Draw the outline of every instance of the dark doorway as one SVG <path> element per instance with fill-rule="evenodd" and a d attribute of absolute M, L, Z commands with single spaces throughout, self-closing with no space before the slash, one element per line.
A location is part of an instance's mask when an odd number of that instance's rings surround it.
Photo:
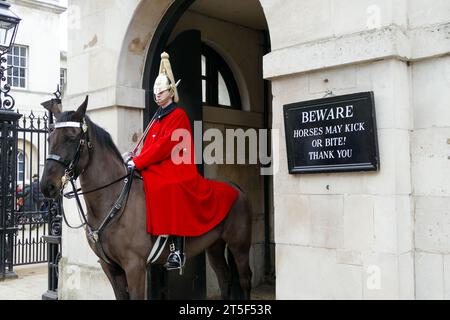
<path fill-rule="evenodd" d="M 178 89 L 180 100 L 180 104 L 187 113 L 193 129 L 195 121 L 201 125 L 203 116 L 202 109 L 201 66 L 201 36 L 199 31 L 195 30 L 191 30 L 179 34 L 164 50 L 169 54 L 173 72 L 176 80 L 181 79 L 181 83 Z M 167 272 L 162 266 L 152 266 L 150 274 L 151 282 L 150 298 L 155 299 L 206 299 L 206 282 L 205 253 L 200 254 L 200 255 L 188 260 L 182 277 L 176 272 Z M 203 175 L 203 165 L 198 164 L 198 170 Z"/>
<path fill-rule="evenodd" d="M 169 53 L 175 80 L 182 80 L 179 88 L 180 100 L 179 105 L 185 109 L 195 130 L 197 126 L 197 133 L 204 132 L 200 125 L 194 126 L 193 121 L 205 121 L 202 125 L 208 128 L 212 107 L 219 109 L 233 109 L 234 116 L 244 119 L 256 114 L 261 121 L 259 128 L 271 129 L 270 84 L 261 78 L 262 68 L 251 73 L 252 81 L 258 81 L 249 84 L 242 76 L 242 69 L 248 69 L 248 64 L 262 66 L 262 56 L 270 51 L 269 37 L 262 9 L 257 0 L 242 3 L 235 0 L 225 4 L 217 0 L 186 0 L 175 0 L 168 10 L 159 24 L 149 48 L 144 74 L 143 87 L 146 93 L 146 108 L 144 112 L 144 127 L 148 126 L 148 122 L 158 107 L 153 101 L 153 82 L 158 74 L 161 53 L 165 51 Z M 205 259 L 204 255 L 194 262 L 190 260 L 188 264 L 196 270 L 180 277 L 176 272 L 167 273 L 163 268 L 152 267 L 149 273 L 150 295 L 151 299 L 202 299 L 206 298 Z M 231 64 L 227 58 L 229 53 L 223 50 L 219 42 L 214 46 L 216 38 L 212 38 L 208 31 L 198 25 L 185 25 L 183 21 L 199 14 L 223 22 L 227 21 L 245 29 L 249 28 L 254 32 L 260 34 L 259 40 L 250 43 L 258 43 L 259 47 L 252 47 L 248 52 L 257 53 L 249 60 L 241 55 L 236 56 L 241 65 Z M 262 180 L 255 176 L 262 186 L 249 186 L 254 190 L 258 188 L 258 194 L 253 197 L 264 203 L 260 205 L 253 221 L 264 219 L 264 224 L 259 225 L 259 234 L 264 234 L 264 239 L 255 241 L 255 248 L 259 258 L 255 262 L 255 268 L 259 268 L 259 275 L 268 278 L 274 274 L 274 249 L 272 227 L 272 177 L 264 176 Z M 225 65 L 231 66 L 237 81 L 226 81 L 233 77 L 233 72 L 217 63 L 213 73 L 209 68 L 203 75 L 203 56 L 212 61 L 226 60 Z M 220 78 L 225 84 L 229 95 L 229 104 L 223 103 L 218 97 L 217 84 Z M 225 5 L 226 10 L 218 12 L 213 3 Z M 196 143 L 196 158 L 200 160 L 199 154 L 202 150 L 201 142 L 199 147 Z M 221 59 L 212 59 L 214 55 L 207 53 L 216 51 Z M 236 13 L 235 8 L 242 6 L 242 12 Z M 211 40 L 202 44 L 202 36 Z M 210 166 L 206 166 L 205 171 L 208 178 Z M 199 171 L 203 174 L 203 165 L 198 165 Z M 234 38 L 240 42 L 239 35 L 233 34 Z M 256 16 L 260 19 L 245 19 Z M 230 175 L 239 175 L 239 170 Z M 226 170 L 226 177 L 230 170 Z M 224 36 L 225 32 L 218 36 Z M 174 39 L 171 43 L 168 39 Z M 208 280 L 208 290 L 210 285 Z"/>

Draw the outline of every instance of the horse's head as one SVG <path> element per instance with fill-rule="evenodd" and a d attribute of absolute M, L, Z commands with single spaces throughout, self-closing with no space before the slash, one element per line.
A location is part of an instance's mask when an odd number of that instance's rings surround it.
<path fill-rule="evenodd" d="M 57 104 L 53 103 L 48 108 L 53 114 L 56 120 L 54 127 L 48 138 L 49 148 L 49 155 L 45 164 L 43 175 L 41 179 L 41 190 L 45 197 L 50 198 L 56 198 L 60 193 L 68 179 L 72 177 L 77 177 L 86 167 L 89 161 L 89 154 L 88 150 L 91 146 L 89 140 L 88 128 L 86 122 L 85 115 L 88 103 L 88 96 L 76 111 L 62 112 Z"/>

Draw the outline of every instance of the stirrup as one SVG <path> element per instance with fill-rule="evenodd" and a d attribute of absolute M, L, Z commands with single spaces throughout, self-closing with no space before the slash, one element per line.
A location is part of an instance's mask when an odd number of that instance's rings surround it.
<path fill-rule="evenodd" d="M 185 265 L 186 258 L 184 253 L 180 253 L 179 251 L 177 251 L 170 253 L 170 254 L 167 261 L 164 265 L 164 266 L 168 271 L 175 270 L 180 270 L 179 273 L 181 276 L 183 273 L 183 269 Z"/>

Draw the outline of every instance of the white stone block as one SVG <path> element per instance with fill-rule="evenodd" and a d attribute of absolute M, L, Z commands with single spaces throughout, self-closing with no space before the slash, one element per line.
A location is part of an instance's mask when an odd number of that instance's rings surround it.
<path fill-rule="evenodd" d="M 69 78 L 68 79 L 67 90 L 67 94 L 74 95 L 90 91 L 89 90 L 89 72 L 86 71 L 86 66 L 89 65 L 89 60 L 88 56 L 84 55 L 79 55 L 68 59 L 68 70 L 70 70 L 68 74 Z M 75 70 L 84 70 L 84 72 L 75 72 Z"/>
<path fill-rule="evenodd" d="M 273 116 L 274 120 L 279 119 L 283 119 L 283 105 L 305 100 L 310 100 L 315 98 L 319 98 L 324 95 L 318 94 L 315 96 L 310 94 L 309 87 L 309 80 L 307 75 L 293 75 L 295 76 L 284 77 L 272 82 L 273 108 Z"/>
<path fill-rule="evenodd" d="M 69 263 L 74 264 L 78 264 L 100 269 L 100 265 L 97 262 L 99 258 L 95 255 L 89 245 L 84 229 L 71 229 L 64 224 L 63 225 L 62 230 L 63 234 L 62 237 L 66 240 L 62 242 L 62 254 L 63 258 L 67 258 Z M 74 200 L 68 200 L 64 199 L 63 204 L 64 209 L 68 222 L 73 226 L 79 226 L 82 222 L 77 210 Z M 84 205 L 84 201 L 81 197 L 81 201 Z"/>
<path fill-rule="evenodd" d="M 310 196 L 288 195 L 280 195 L 276 202 L 275 219 L 277 222 L 275 225 L 275 232 L 276 242 L 296 244 L 327 248 L 335 248 L 343 246 L 343 200 L 342 196 Z"/>
<path fill-rule="evenodd" d="M 333 299 L 346 300 L 362 300 L 363 285 L 362 276 L 361 278 L 362 267 L 360 266 L 351 265 L 337 264 L 335 274 L 335 282 L 333 290 Z"/>
<path fill-rule="evenodd" d="M 450 13 L 450 3 L 446 0 L 409 0 L 409 24 L 410 28 L 415 28 L 426 25 L 441 23 L 449 21 Z"/>
<path fill-rule="evenodd" d="M 275 226 L 275 241 L 277 244 L 284 243 L 308 245 L 310 242 L 311 236 L 310 232 L 311 216 L 309 197 L 300 195 L 280 195 L 275 197 L 275 201 L 274 205 L 276 209 L 274 214 Z"/>
<path fill-rule="evenodd" d="M 344 241 L 342 249 L 356 251 L 367 251 L 372 249 L 374 244 L 374 196 L 354 195 L 348 195 L 344 197 Z"/>
<path fill-rule="evenodd" d="M 364 30 L 376 29 L 385 26 L 393 24 L 400 25 L 406 27 L 407 23 L 406 6 L 404 1 L 374 0 L 351 1 L 339 0 L 333 0 L 333 17 L 332 21 L 334 34 L 337 35 L 348 34 Z"/>
<path fill-rule="evenodd" d="M 390 254 L 371 253 L 363 254 L 363 290 L 364 299 L 399 299 L 399 272 L 398 256 Z"/>
<path fill-rule="evenodd" d="M 410 300 L 415 299 L 415 285 L 414 262 L 414 257 L 411 251 L 398 256 L 399 288 L 399 299 L 406 300 Z"/>
<path fill-rule="evenodd" d="M 444 291 L 443 256 L 440 254 L 434 254 L 422 252 L 416 252 L 415 257 L 415 267 L 416 289 L 416 299 L 422 300 L 439 299 L 444 299 Z"/>
<path fill-rule="evenodd" d="M 444 299 L 446 300 L 450 300 L 450 255 L 446 254 L 447 255 L 443 255 L 444 263 Z"/>
<path fill-rule="evenodd" d="M 358 266 L 362 266 L 362 256 L 361 252 L 357 251 L 343 250 L 339 250 L 338 248 L 337 253 L 337 263 L 340 264 L 354 265 Z"/>
<path fill-rule="evenodd" d="M 272 50 L 276 50 L 284 47 L 291 46 L 300 42 L 304 42 L 322 38 L 329 36 L 332 32 L 332 25 L 329 23 L 331 18 L 331 0 L 303 1 L 300 6 L 298 1 L 262 0 L 261 3 L 265 13 L 271 35 L 272 45 Z M 285 31 L 290 29 L 290 33 Z"/>
<path fill-rule="evenodd" d="M 381 253 L 386 253 L 397 254 L 397 223 L 396 200 L 395 196 L 374 196 L 374 251 Z"/>
<path fill-rule="evenodd" d="M 432 196 L 450 196 L 450 182 L 447 178 L 450 173 L 450 162 L 449 158 L 450 152 L 450 146 L 447 140 L 450 139 L 450 128 L 432 128 L 416 130 L 412 135 L 412 170 L 415 195 Z"/>
<path fill-rule="evenodd" d="M 407 8 L 405 1 L 373 0 L 352 1 L 332 0 L 333 1 L 323 0 L 310 2 L 306 1 L 301 2 L 295 1 L 263 0 L 261 3 L 265 12 L 271 34 L 272 42 L 272 49 L 277 50 L 281 48 L 291 46 L 296 44 L 344 34 L 349 34 L 365 30 L 375 29 L 393 24 L 397 25 L 406 26 L 407 22 L 406 12 Z M 290 33 L 285 31 L 290 29 Z"/>
<path fill-rule="evenodd" d="M 308 78 L 309 82 L 309 91 L 311 94 L 315 94 L 319 93 L 324 94 L 329 90 L 334 92 L 337 90 L 344 90 L 355 89 L 357 84 L 357 67 L 345 67 L 345 68 L 326 70 L 309 74 Z"/>
<path fill-rule="evenodd" d="M 411 58 L 411 45 L 409 37 L 401 27 L 392 25 L 379 29 L 362 31 L 358 33 L 347 34 L 339 37 L 332 37 L 319 41 L 313 41 L 290 46 L 279 50 L 274 50 L 270 53 L 264 56 L 264 78 L 272 80 L 281 77 L 285 77 L 289 75 L 297 74 L 339 67 L 346 65 L 370 62 L 386 59 L 394 59 L 403 60 Z"/>
<path fill-rule="evenodd" d="M 438 253 L 446 253 L 450 252 L 450 214 L 449 210 L 450 206 L 450 197 L 427 197 L 417 196 L 415 199 L 415 244 L 417 249 L 427 251 Z"/>
<path fill-rule="evenodd" d="M 311 224 L 310 236 L 311 236 L 310 245 L 315 247 L 330 248 L 335 248 L 342 247 L 343 243 L 343 222 L 344 218 L 343 205 L 343 196 L 327 195 L 326 196 L 322 195 L 315 196 L 311 195 L 309 198 L 309 204 Z"/>
<path fill-rule="evenodd" d="M 399 255 L 408 252 L 414 249 L 414 221 L 413 200 L 411 196 L 405 196 L 395 196 L 396 213 L 397 223 L 396 221 L 397 237 L 397 248 Z"/>
<path fill-rule="evenodd" d="M 92 268 L 84 265 L 74 264 L 70 263 L 64 258 L 60 261 L 59 268 L 58 297 L 61 300 L 114 300 L 115 298 L 112 287 L 107 277 L 101 269 Z"/>
<path fill-rule="evenodd" d="M 336 254 L 335 250 L 286 245 L 277 245 L 276 258 L 277 283 L 276 290 L 277 299 L 297 300 L 306 299 L 361 299 L 362 287 L 361 267 L 348 265 L 340 265 L 336 263 Z"/>
<path fill-rule="evenodd" d="M 409 130 L 398 130 L 393 138 L 395 146 L 395 150 L 393 150 L 395 153 L 395 194 L 400 195 L 407 195 L 411 194 L 412 190 L 411 181 L 411 166 L 410 141 L 411 139 Z"/>
<path fill-rule="evenodd" d="M 94 91 L 99 90 L 110 86 L 114 86 L 116 82 L 117 76 L 117 71 L 105 72 L 105 70 L 109 70 L 112 66 L 116 66 L 118 62 L 117 53 L 110 50 L 102 50 L 100 51 L 95 51 L 89 54 L 89 90 Z"/>
<path fill-rule="evenodd" d="M 118 126 L 117 130 L 120 134 L 115 142 L 120 152 L 123 153 L 130 150 L 133 150 L 137 143 L 138 139 L 142 134 L 144 130 L 142 125 L 143 121 L 143 116 L 141 110 L 129 108 L 117 107 L 117 114 L 118 120 L 117 122 Z"/>
<path fill-rule="evenodd" d="M 435 127 L 448 127 L 450 123 L 450 112 L 448 112 L 448 102 L 450 99 L 450 92 L 448 89 L 450 86 L 450 57 L 449 56 L 417 62 L 413 63 L 412 74 L 412 87 L 414 111 L 414 125 L 415 129 Z"/>

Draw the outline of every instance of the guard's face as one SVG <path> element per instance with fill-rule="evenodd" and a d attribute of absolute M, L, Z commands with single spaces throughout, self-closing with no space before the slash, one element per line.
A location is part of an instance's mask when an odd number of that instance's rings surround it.
<path fill-rule="evenodd" d="M 156 103 L 160 106 L 164 106 L 173 101 L 173 96 L 174 96 L 171 90 L 165 90 L 161 92 L 160 92 L 155 95 L 155 99 Z"/>

